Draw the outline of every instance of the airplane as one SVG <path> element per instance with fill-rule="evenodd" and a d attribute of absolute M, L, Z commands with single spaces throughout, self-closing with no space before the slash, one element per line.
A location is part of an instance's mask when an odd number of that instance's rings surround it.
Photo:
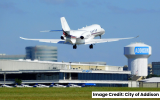
<path fill-rule="evenodd" d="M 53 85 L 55 84 L 53 83 L 49 86 L 52 87 L 61 87 L 65 88 L 66 86 L 58 84 Z"/>
<path fill-rule="evenodd" d="M 13 87 L 33 87 L 31 86 L 23 84 L 19 85 L 18 85 L 17 84 Z"/>
<path fill-rule="evenodd" d="M 50 87 L 42 84 L 40 84 L 36 83 L 33 87 L 43 87 L 41 88 L 45 87 L 49 88 Z"/>
<path fill-rule="evenodd" d="M 66 86 L 71 87 L 83 87 L 75 84 L 74 84 L 69 84 Z"/>
<path fill-rule="evenodd" d="M 60 20 L 61 20 L 62 30 L 53 30 L 39 31 L 42 32 L 55 32 L 62 31 L 63 33 L 63 34 L 60 38 L 62 39 L 32 39 L 20 37 L 21 39 L 28 40 L 32 40 L 42 42 L 50 43 L 67 44 L 73 45 L 73 49 L 76 49 L 77 47 L 77 45 L 85 44 L 85 45 L 89 44 L 89 48 L 92 49 L 93 49 L 93 45 L 98 43 L 102 43 L 109 42 L 117 41 L 125 39 L 131 39 L 139 37 L 140 36 L 135 37 L 121 38 L 117 38 L 101 39 L 101 37 L 101 36 L 105 34 L 105 30 L 100 26 L 101 25 L 95 24 L 88 26 L 82 28 L 77 30 L 71 30 L 65 18 L 66 17 L 61 17 Z M 99 36 L 100 38 L 100 39 L 93 39 L 96 37 Z"/>
<path fill-rule="evenodd" d="M 14 87 L 4 84 L 2 85 L 0 86 L 2 87 L 12 88 Z"/>

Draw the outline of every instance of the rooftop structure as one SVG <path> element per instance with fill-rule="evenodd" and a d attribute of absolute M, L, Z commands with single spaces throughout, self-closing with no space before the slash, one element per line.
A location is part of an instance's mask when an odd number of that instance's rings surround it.
<path fill-rule="evenodd" d="M 153 78 L 144 79 L 140 81 L 139 82 L 139 87 L 151 87 L 154 88 L 152 87 L 156 88 L 160 88 L 160 77 L 151 77 Z"/>

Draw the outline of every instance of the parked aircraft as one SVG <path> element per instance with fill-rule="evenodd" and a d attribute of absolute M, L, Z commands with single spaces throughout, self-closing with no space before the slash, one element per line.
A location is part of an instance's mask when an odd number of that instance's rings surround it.
<path fill-rule="evenodd" d="M 93 49 L 93 45 L 98 43 L 102 43 L 109 42 L 117 41 L 125 39 L 131 39 L 136 38 L 139 36 L 135 37 L 121 38 L 117 38 L 101 39 L 101 37 L 101 36 L 105 34 L 105 30 L 100 26 L 101 25 L 95 24 L 88 26 L 82 28 L 77 30 L 71 30 L 65 18 L 66 17 L 61 17 L 60 20 L 61 20 L 62 30 L 54 30 L 40 31 L 43 32 L 52 32 L 63 31 L 63 35 L 60 38 L 62 39 L 31 39 L 20 37 L 21 39 L 28 40 L 32 40 L 42 42 L 53 43 L 64 44 L 68 44 L 73 45 L 73 49 L 76 49 L 77 47 L 77 45 L 86 44 L 84 45 L 89 44 L 89 48 L 92 49 Z M 96 37 L 99 36 L 100 38 L 100 39 L 93 39 Z"/>
<path fill-rule="evenodd" d="M 58 84 L 53 85 L 55 84 L 51 84 L 50 87 L 61 87 L 65 88 L 66 86 Z"/>
<path fill-rule="evenodd" d="M 37 84 L 37 83 L 32 87 L 42 87 L 40 88 L 44 87 L 48 87 L 48 88 L 50 87 L 42 84 Z"/>
<path fill-rule="evenodd" d="M 83 87 L 75 84 L 68 84 L 68 87 Z"/>
<path fill-rule="evenodd" d="M 34 86 L 24 85 L 26 84 L 17 85 L 16 83 L 15 87 L 32 87 Z"/>
<path fill-rule="evenodd" d="M 13 86 L 9 86 L 9 85 L 4 84 L 0 86 L 2 87 L 13 88 Z"/>

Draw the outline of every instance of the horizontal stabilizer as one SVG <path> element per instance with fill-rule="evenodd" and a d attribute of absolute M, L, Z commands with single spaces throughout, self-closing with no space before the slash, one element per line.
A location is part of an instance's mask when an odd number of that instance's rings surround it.
<path fill-rule="evenodd" d="M 62 31 L 64 30 L 47 30 L 43 31 L 39 31 L 42 32 L 53 32 Z"/>

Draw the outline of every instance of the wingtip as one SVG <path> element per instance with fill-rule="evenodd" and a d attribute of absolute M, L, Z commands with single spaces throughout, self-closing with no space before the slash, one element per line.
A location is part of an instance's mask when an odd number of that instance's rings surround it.
<path fill-rule="evenodd" d="M 39 31 L 42 32 L 47 32 L 45 31 Z"/>
<path fill-rule="evenodd" d="M 24 39 L 23 37 L 19 37 L 19 38 Z"/>
<path fill-rule="evenodd" d="M 136 37 L 136 38 L 140 36 L 139 35 L 137 36 Z"/>

